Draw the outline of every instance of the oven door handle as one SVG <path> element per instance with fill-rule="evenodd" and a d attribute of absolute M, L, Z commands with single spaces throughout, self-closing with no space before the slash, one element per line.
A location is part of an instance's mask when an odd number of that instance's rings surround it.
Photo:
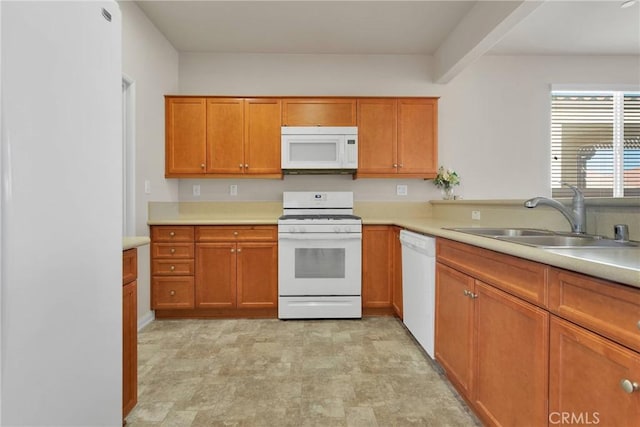
<path fill-rule="evenodd" d="M 358 233 L 290 233 L 280 233 L 278 236 L 278 240 L 291 240 L 302 241 L 325 240 L 362 240 L 362 235 Z"/>

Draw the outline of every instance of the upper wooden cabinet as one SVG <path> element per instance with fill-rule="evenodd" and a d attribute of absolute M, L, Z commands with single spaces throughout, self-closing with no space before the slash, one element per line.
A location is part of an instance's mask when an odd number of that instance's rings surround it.
<path fill-rule="evenodd" d="M 166 177 L 176 177 L 239 176 L 258 176 L 279 177 L 281 173 L 280 162 L 280 144 L 281 103 L 280 99 L 260 98 L 175 97 L 167 96 L 165 100 L 166 118 Z"/>
<path fill-rule="evenodd" d="M 407 177 L 434 178 L 437 172 L 437 98 L 364 98 L 358 100 L 359 165 L 358 177 L 393 177 L 400 175 Z"/>
<path fill-rule="evenodd" d="M 282 100 L 282 126 L 356 126 L 356 100 L 349 98 L 288 98 Z"/>

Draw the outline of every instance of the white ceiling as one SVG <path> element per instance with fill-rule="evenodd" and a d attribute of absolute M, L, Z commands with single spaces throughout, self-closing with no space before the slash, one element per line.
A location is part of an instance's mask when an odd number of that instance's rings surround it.
<path fill-rule="evenodd" d="M 473 60 L 485 54 L 510 55 L 640 55 L 640 1 L 629 8 L 620 8 L 622 0 L 549 0 L 545 1 L 531 0 L 465 1 L 461 0 L 385 1 L 188 1 L 143 0 L 136 3 L 179 52 L 331 54 L 419 54 L 432 55 L 436 58 L 437 82 L 447 82 Z"/>

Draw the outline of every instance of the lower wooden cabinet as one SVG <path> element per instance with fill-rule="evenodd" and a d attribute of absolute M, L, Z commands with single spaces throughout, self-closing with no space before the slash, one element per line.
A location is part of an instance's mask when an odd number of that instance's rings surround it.
<path fill-rule="evenodd" d="M 152 306 L 158 318 L 175 317 L 277 317 L 277 266 L 277 226 L 254 225 L 240 226 L 204 226 L 152 226 Z"/>
<path fill-rule="evenodd" d="M 436 266 L 436 311 L 435 356 L 451 381 L 485 424 L 505 426 L 547 426 L 548 360 L 548 341 L 549 315 L 547 311 L 439 261 Z M 446 245 L 439 240 L 439 246 Z"/>
<path fill-rule="evenodd" d="M 395 314 L 398 318 L 403 319 L 403 303 L 402 280 L 402 251 L 400 239 L 400 227 L 393 227 L 391 231 L 392 261 L 392 306 Z"/>
<path fill-rule="evenodd" d="M 137 403 L 137 280 L 137 250 L 136 248 L 123 251 L 123 288 L 122 311 L 123 315 L 122 326 L 123 345 L 122 350 L 122 367 L 123 377 L 122 382 L 123 386 L 122 397 L 123 418 L 126 417 Z"/>
<path fill-rule="evenodd" d="M 277 308 L 277 242 L 247 242 L 239 243 L 229 242 L 227 243 L 196 243 L 196 308 Z"/>
<path fill-rule="evenodd" d="M 640 414 L 640 289 L 635 288 L 443 239 L 437 239 L 435 356 L 450 380 L 485 425 L 507 426 L 598 425 L 609 426 L 637 426 Z"/>
<path fill-rule="evenodd" d="M 552 316 L 550 334 L 550 361 L 549 418 L 550 424 L 559 424 L 563 416 L 569 416 L 573 424 L 587 425 L 585 424 L 623 427 L 637 426 L 640 419 L 640 390 L 633 390 L 633 384 L 640 384 L 640 354 L 562 319 Z M 629 388 L 626 392 L 623 388 L 625 380 Z"/>
<path fill-rule="evenodd" d="M 362 302 L 363 308 L 380 308 L 391 309 L 392 284 L 393 275 L 392 272 L 392 239 L 392 227 L 386 226 L 367 225 L 363 227 L 362 234 Z"/>

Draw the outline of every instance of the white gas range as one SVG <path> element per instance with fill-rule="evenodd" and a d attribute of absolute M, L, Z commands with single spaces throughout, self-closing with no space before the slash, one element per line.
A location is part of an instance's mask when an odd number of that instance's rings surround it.
<path fill-rule="evenodd" d="M 325 318 L 360 318 L 362 313 L 361 308 L 361 281 L 362 223 L 361 218 L 353 215 L 353 192 L 285 192 L 283 196 L 283 215 L 278 222 L 279 270 L 279 289 L 278 318 L 285 319 Z"/>

